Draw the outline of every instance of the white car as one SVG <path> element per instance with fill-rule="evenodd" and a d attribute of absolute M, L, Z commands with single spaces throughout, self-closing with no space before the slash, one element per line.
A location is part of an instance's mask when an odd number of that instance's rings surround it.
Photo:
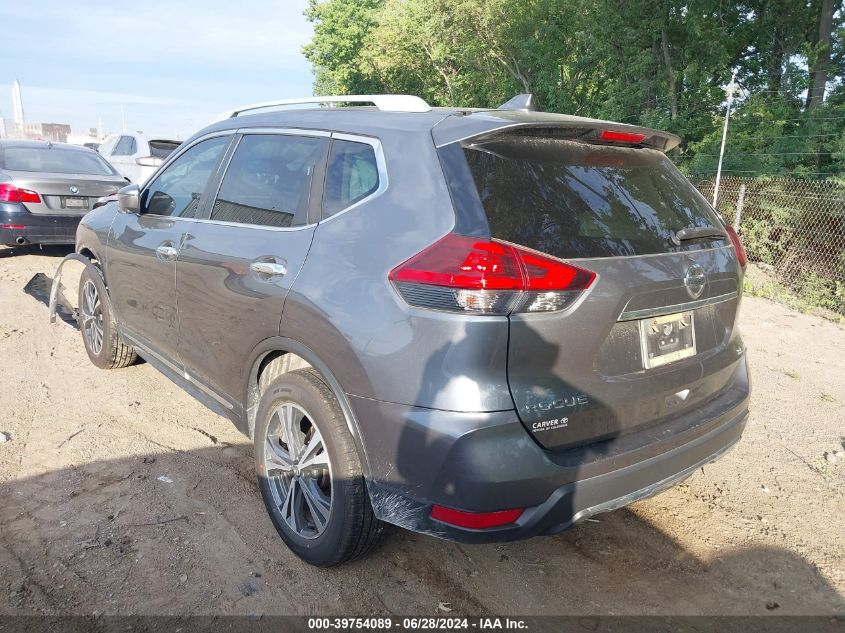
<path fill-rule="evenodd" d="M 180 144 L 180 141 L 156 138 L 150 138 L 140 133 L 126 133 L 109 135 L 98 149 L 99 154 L 109 162 L 122 175 L 129 179 L 132 183 L 143 184 L 156 169 Z"/>

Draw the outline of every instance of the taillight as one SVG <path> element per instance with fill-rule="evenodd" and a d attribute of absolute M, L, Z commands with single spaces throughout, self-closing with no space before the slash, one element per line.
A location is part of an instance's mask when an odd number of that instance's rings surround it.
<path fill-rule="evenodd" d="M 158 157 L 150 156 L 145 157 L 140 157 L 135 160 L 136 164 L 140 166 L 154 167 L 158 167 L 163 163 L 163 159 Z"/>
<path fill-rule="evenodd" d="M 524 509 L 513 509 L 488 512 L 469 512 L 438 505 L 433 505 L 431 513 L 431 518 L 438 521 L 460 527 L 472 529 L 482 529 L 507 525 L 515 522 L 523 513 Z"/>
<path fill-rule="evenodd" d="M 0 183 L 0 202 L 25 203 L 40 203 L 41 201 L 39 194 L 30 190 L 19 188 L 9 183 Z"/>
<path fill-rule="evenodd" d="M 735 250 L 740 267 L 745 269 L 747 262 L 746 252 L 739 236 L 736 231 L 731 225 L 725 224 L 725 230 Z"/>
<path fill-rule="evenodd" d="M 646 138 L 646 134 L 625 132 L 609 130 L 605 130 L 601 132 L 600 139 L 607 141 L 627 143 L 637 144 L 642 142 Z"/>
<path fill-rule="evenodd" d="M 542 312 L 562 310 L 572 305 L 581 293 L 591 285 L 596 274 L 556 259 L 499 240 L 449 234 L 440 240 L 392 270 L 389 277 L 405 301 L 411 305 L 426 308 L 479 314 L 502 315 L 520 312 Z"/>

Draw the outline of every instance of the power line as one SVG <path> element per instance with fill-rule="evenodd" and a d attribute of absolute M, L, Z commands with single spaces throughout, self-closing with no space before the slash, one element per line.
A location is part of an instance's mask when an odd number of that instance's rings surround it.
<path fill-rule="evenodd" d="M 845 177 L 845 174 L 838 172 L 806 172 L 802 171 L 797 174 L 793 172 L 786 172 L 782 171 L 776 172 L 766 172 L 759 170 L 744 170 L 722 169 L 723 172 L 738 173 L 747 173 L 761 175 L 787 175 L 793 177 L 803 175 L 839 175 Z M 689 173 L 701 175 L 711 173 L 715 174 L 715 170 L 710 170 L 703 172 L 691 172 Z"/>
<path fill-rule="evenodd" d="M 770 121 L 771 123 L 775 123 L 787 121 L 796 121 L 811 122 L 825 120 L 838 120 L 845 119 L 845 116 L 825 117 L 814 117 L 811 113 L 807 113 L 807 115 L 803 117 L 791 118 L 775 118 Z"/>
<path fill-rule="evenodd" d="M 800 93 L 812 93 L 828 91 L 832 92 L 840 86 L 836 84 L 833 88 L 821 87 L 812 89 L 808 88 L 800 89 L 794 86 L 794 89 L 800 91 Z M 757 90 L 751 90 L 746 88 L 742 88 L 750 93 L 751 95 L 767 93 L 765 94 L 777 94 L 786 93 L 787 91 L 782 88 L 778 90 L 771 90 L 767 89 Z"/>
<path fill-rule="evenodd" d="M 820 152 L 751 152 L 747 153 L 743 152 L 737 152 L 733 154 L 734 157 L 755 156 L 776 156 L 799 155 L 810 155 L 817 156 L 821 154 L 841 153 L 843 152 Z M 697 153 L 693 156 L 698 156 L 711 157 L 718 156 L 718 154 Z"/>
<path fill-rule="evenodd" d="M 768 136 L 764 135 L 756 136 L 750 136 L 742 137 L 742 140 L 757 140 L 793 138 L 813 138 L 833 136 L 841 136 L 845 131 L 841 131 L 839 132 L 834 132 L 821 134 L 803 135 L 788 135 Z"/>

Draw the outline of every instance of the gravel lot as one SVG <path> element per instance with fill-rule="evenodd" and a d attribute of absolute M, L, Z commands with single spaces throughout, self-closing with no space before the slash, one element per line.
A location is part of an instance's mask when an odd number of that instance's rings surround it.
<path fill-rule="evenodd" d="M 36 273 L 52 274 L 67 249 L 0 249 L 0 430 L 11 438 L 0 446 L 0 613 L 229 614 L 436 614 L 452 608 L 452 614 L 845 614 L 845 485 L 845 328 L 762 300 L 746 298 L 742 310 L 742 329 L 749 350 L 753 379 L 753 412 L 744 439 L 732 452 L 674 489 L 556 536 L 503 545 L 463 546 L 395 530 L 374 556 L 339 569 L 317 571 L 287 552 L 265 514 L 255 482 L 251 444 L 225 420 L 210 412 L 146 364 L 111 372 L 98 371 L 87 360 L 78 331 L 64 323 L 47 324 L 47 308 L 22 290 Z"/>

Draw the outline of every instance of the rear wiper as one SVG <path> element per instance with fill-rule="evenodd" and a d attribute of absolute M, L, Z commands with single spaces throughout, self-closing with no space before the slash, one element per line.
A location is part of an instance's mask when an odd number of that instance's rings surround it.
<path fill-rule="evenodd" d="M 677 245 L 684 241 L 708 238 L 721 239 L 728 239 L 724 230 L 717 227 L 708 226 L 710 227 L 690 227 L 681 229 L 674 233 L 671 240 Z"/>

